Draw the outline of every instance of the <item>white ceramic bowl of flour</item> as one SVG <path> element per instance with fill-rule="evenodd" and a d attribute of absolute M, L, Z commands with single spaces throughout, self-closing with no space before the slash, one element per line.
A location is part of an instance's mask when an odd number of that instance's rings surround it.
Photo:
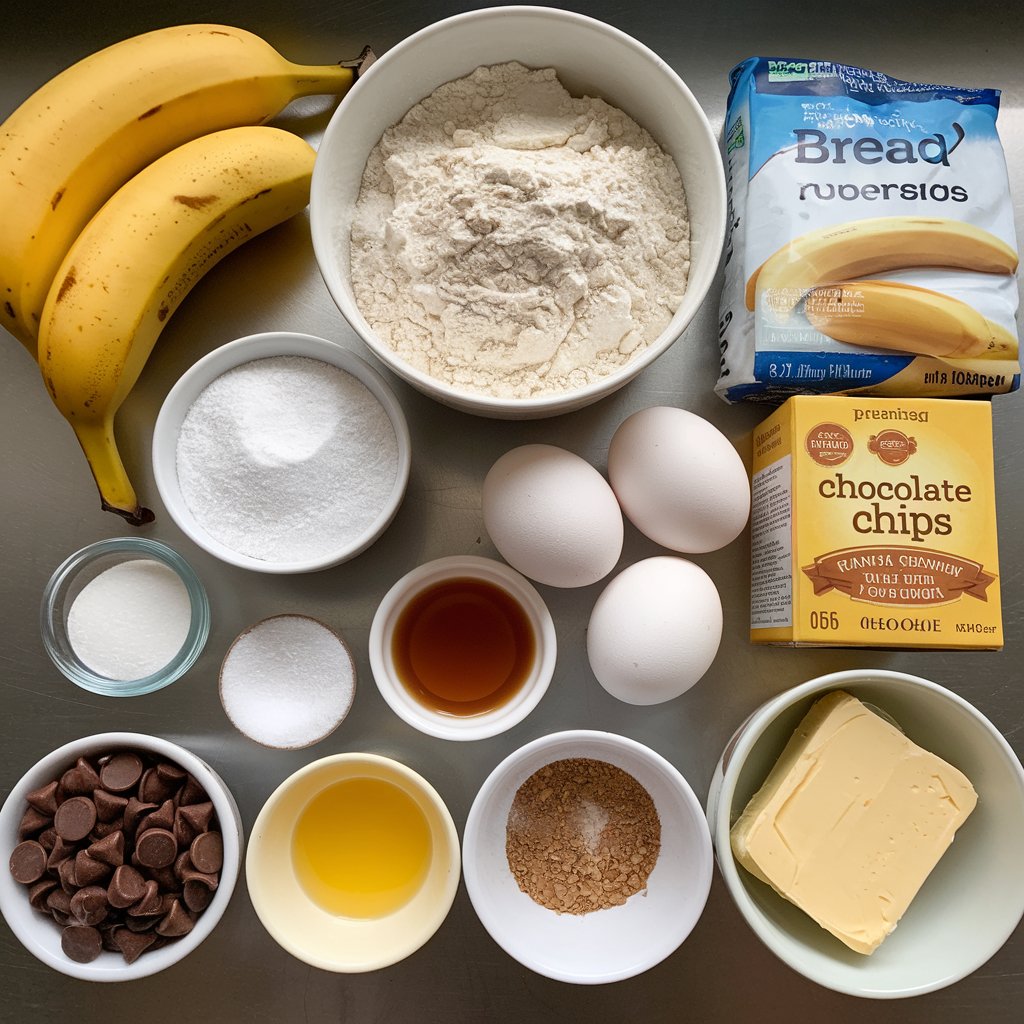
<path fill-rule="evenodd" d="M 705 114 L 685 84 L 659 57 L 634 39 L 605 24 L 571 12 L 535 7 L 505 7 L 476 11 L 444 20 L 409 37 L 381 57 L 340 104 L 325 132 L 314 171 L 311 200 L 313 246 L 328 289 L 348 322 L 379 360 L 426 395 L 461 410 L 497 418 L 537 418 L 571 411 L 592 403 L 620 388 L 659 356 L 679 337 L 699 308 L 717 271 L 724 235 L 726 208 L 724 177 L 717 143 Z M 464 77 L 478 68 L 516 60 L 531 68 L 553 68 L 572 96 L 597 96 L 631 116 L 676 161 L 686 193 L 691 239 L 690 268 L 686 292 L 667 326 L 648 346 L 609 374 L 577 388 L 525 398 L 502 398 L 449 385 L 400 358 L 377 334 L 357 306 L 351 280 L 349 237 L 366 160 L 386 129 L 401 120 L 410 108 L 444 83 Z"/>
<path fill-rule="evenodd" d="M 398 401 L 380 374 L 352 352 L 326 339 L 296 333 L 274 332 L 241 338 L 212 351 L 185 372 L 166 397 L 153 430 L 154 479 L 166 509 L 179 528 L 199 546 L 228 564 L 266 573 L 285 574 L 316 571 L 347 561 L 364 551 L 382 534 L 397 513 L 405 492 L 411 464 L 411 447 L 407 423 Z M 186 449 L 184 443 L 192 410 L 202 408 L 203 416 Z M 224 387 L 234 371 L 247 375 L 242 386 Z"/>

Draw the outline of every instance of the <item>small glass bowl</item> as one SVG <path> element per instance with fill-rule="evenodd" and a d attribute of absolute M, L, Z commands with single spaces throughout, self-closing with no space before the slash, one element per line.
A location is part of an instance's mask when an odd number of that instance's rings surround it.
<path fill-rule="evenodd" d="M 81 688 L 104 696 L 137 696 L 161 689 L 179 678 L 194 664 L 206 643 L 210 627 L 210 607 L 204 587 L 192 568 L 181 555 L 163 543 L 145 538 L 123 537 L 104 540 L 91 544 L 68 557 L 55 571 L 44 589 L 40 617 L 43 644 L 51 660 L 64 675 Z M 151 559 L 163 563 L 176 573 L 186 588 L 191 606 L 191 619 L 186 639 L 178 653 L 161 669 L 140 679 L 124 681 L 114 680 L 97 674 L 83 663 L 74 652 L 67 634 L 68 613 L 76 597 L 89 582 L 116 564 L 136 559 Z"/>

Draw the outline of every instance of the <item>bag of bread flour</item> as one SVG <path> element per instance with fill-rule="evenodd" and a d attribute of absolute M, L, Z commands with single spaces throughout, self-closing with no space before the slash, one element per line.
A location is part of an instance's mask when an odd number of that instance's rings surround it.
<path fill-rule="evenodd" d="M 727 401 L 780 401 L 791 394 L 849 392 L 895 396 L 960 396 L 1008 392 L 1020 386 L 1016 326 L 1018 257 L 1005 160 L 996 129 L 999 92 L 904 82 L 881 73 L 826 61 L 750 58 L 733 69 L 724 138 L 729 194 L 729 224 L 720 326 L 722 368 L 717 390 Z"/>

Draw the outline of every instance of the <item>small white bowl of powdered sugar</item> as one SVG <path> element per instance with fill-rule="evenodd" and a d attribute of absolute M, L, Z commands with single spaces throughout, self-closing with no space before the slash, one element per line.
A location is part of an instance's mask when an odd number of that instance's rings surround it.
<path fill-rule="evenodd" d="M 727 204 L 718 146 L 704 112 L 681 79 L 658 56 L 629 36 L 596 20 L 554 9 L 505 7 L 458 15 L 422 30 L 384 54 L 342 102 L 325 131 L 312 180 L 311 213 L 313 244 L 326 283 L 344 317 L 378 358 L 421 392 L 464 411 L 501 418 L 532 418 L 562 413 L 587 405 L 621 387 L 667 349 L 691 322 L 715 275 L 721 254 Z"/>
<path fill-rule="evenodd" d="M 276 331 L 240 339 L 214 350 L 191 367 L 168 393 L 154 428 L 153 459 L 156 486 L 171 518 L 197 545 L 229 564 L 267 573 L 301 573 L 324 569 L 355 557 L 382 535 L 402 503 L 412 456 L 407 424 L 398 401 L 379 373 L 347 349 L 323 338 Z"/>

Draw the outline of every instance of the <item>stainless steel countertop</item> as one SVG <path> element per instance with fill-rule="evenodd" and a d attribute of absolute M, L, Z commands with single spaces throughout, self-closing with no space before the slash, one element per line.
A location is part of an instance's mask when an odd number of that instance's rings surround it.
<path fill-rule="evenodd" d="M 288 329 L 329 337 L 365 355 L 362 345 L 337 312 L 316 269 L 305 220 L 298 219 L 235 253 L 201 282 L 174 317 L 117 421 L 124 457 L 158 521 L 140 533 L 170 542 L 192 563 L 208 587 L 214 622 L 205 652 L 187 677 L 157 694 L 120 701 L 76 690 L 46 659 L 38 632 L 38 605 L 44 583 L 63 557 L 87 543 L 130 531 L 100 509 L 94 485 L 70 430 L 48 400 L 32 360 L 9 337 L 0 348 L 0 519 L 3 525 L 0 601 L 4 633 L 0 646 L 0 794 L 5 792 L 37 758 L 69 739 L 113 728 L 151 732 L 184 744 L 208 760 L 234 790 L 248 832 L 267 795 L 291 772 L 316 757 L 344 750 L 374 751 L 398 758 L 428 778 L 445 798 L 461 831 L 477 788 L 496 763 L 524 742 L 557 729 L 587 727 L 620 732 L 650 745 L 677 765 L 703 800 L 715 761 L 732 731 L 763 699 L 823 672 L 869 665 L 911 671 L 955 689 L 988 715 L 1023 755 L 1024 495 L 1021 480 L 1024 397 L 994 399 L 998 502 L 1006 647 L 1001 653 L 932 654 L 755 648 L 747 642 L 749 541 L 744 539 L 698 560 L 722 590 L 726 626 L 720 654 L 707 676 L 689 693 L 665 705 L 645 708 L 621 705 L 598 686 L 587 665 L 583 632 L 601 584 L 575 592 L 541 588 L 556 622 L 560 647 L 556 680 L 539 708 L 517 728 L 492 740 L 459 744 L 421 736 L 391 713 L 373 686 L 365 647 L 375 605 L 396 578 L 428 559 L 456 553 L 495 554 L 483 531 L 479 486 L 497 456 L 520 443 L 552 441 L 604 467 L 610 435 L 630 412 L 656 404 L 678 405 L 709 418 L 746 452 L 751 429 L 770 411 L 764 406 L 728 407 L 711 393 L 717 374 L 717 285 L 681 341 L 634 382 L 600 404 L 556 420 L 516 423 L 481 420 L 441 407 L 391 378 L 409 419 L 415 454 L 409 490 L 396 520 L 378 544 L 349 564 L 312 576 L 282 578 L 249 573 L 217 563 L 182 537 L 157 500 L 148 458 L 153 422 L 165 393 L 194 360 L 225 341 L 263 330 Z M 598 988 L 575 987 L 538 977 L 509 958 L 486 934 L 461 887 L 451 914 L 432 941 L 402 964 L 365 976 L 338 976 L 308 968 L 282 951 L 258 923 L 241 880 L 225 917 L 211 937 L 187 959 L 162 974 L 128 985 L 88 985 L 44 968 L 0 923 L 0 1020 L 146 1020 L 416 1022 L 678 1021 L 1017 1021 L 1024 1001 L 1024 928 L 976 974 L 942 992 L 896 1003 L 873 1003 L 831 993 L 789 970 L 757 941 L 716 878 L 705 914 L 685 944 L 665 962 L 638 978 Z M 723 122 L 729 68 L 750 54 L 828 58 L 886 71 L 900 78 L 1002 88 L 1001 132 L 1009 161 L 1019 236 L 1024 238 L 1023 5 L 866 1 L 848 8 L 798 1 L 603 3 L 566 5 L 620 27 L 657 51 L 688 83 L 718 130 Z M 65 65 L 119 38 L 166 24 L 214 20 L 257 30 L 292 60 L 317 64 L 356 55 L 366 41 L 381 52 L 428 23 L 480 4 L 274 0 L 83 4 L 59 0 L 47 5 L 10 4 L 5 14 L 7 48 L 0 64 L 0 118 Z M 259 617 L 287 611 L 307 612 L 341 629 L 355 652 L 360 682 L 354 710 L 337 733 L 315 747 L 294 753 L 267 751 L 242 738 L 229 724 L 216 697 L 216 674 L 230 640 Z M 305 100 L 283 123 L 316 141 L 329 112 L 322 100 Z M 628 525 L 621 566 L 661 551 Z"/>

